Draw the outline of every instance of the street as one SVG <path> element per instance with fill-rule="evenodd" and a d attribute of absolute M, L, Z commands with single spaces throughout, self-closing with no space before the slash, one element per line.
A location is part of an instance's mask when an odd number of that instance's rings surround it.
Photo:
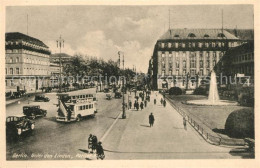
<path fill-rule="evenodd" d="M 106 159 L 168 159 L 191 158 L 241 158 L 241 155 L 233 155 L 229 152 L 237 149 L 226 147 L 220 147 L 209 144 L 191 127 L 187 124 L 187 130 L 184 129 L 181 116 L 168 104 L 164 108 L 160 103 L 160 95 L 151 94 L 151 102 L 148 102 L 148 106 L 142 110 L 137 111 L 132 108 L 126 111 L 127 119 L 121 119 L 122 105 L 122 99 L 116 99 L 106 100 L 105 93 L 97 93 L 97 106 L 98 112 L 95 118 L 89 117 L 79 122 L 67 123 L 62 123 L 56 122 L 55 117 L 57 113 L 57 99 L 55 93 L 47 93 L 46 96 L 50 98 L 50 102 L 33 102 L 33 97 L 31 97 L 30 105 L 34 105 L 38 104 L 49 112 L 45 118 L 37 118 L 35 121 L 35 129 L 32 133 L 28 133 L 20 138 L 18 141 L 7 142 L 7 160 L 43 160 L 47 159 L 54 160 L 68 159 L 75 160 L 85 159 L 89 160 L 96 159 L 95 155 L 87 153 L 87 141 L 89 134 L 95 134 L 98 138 L 102 140 L 103 147 L 105 151 Z M 12 104 L 7 107 L 7 116 L 22 113 L 22 106 L 28 105 L 28 100 L 24 99 L 20 104 Z M 148 117 L 150 113 L 154 113 L 155 121 L 154 127 L 149 128 Z M 134 94 L 132 93 L 129 99 L 134 103 Z M 152 104 L 155 97 L 157 100 L 157 105 Z"/>

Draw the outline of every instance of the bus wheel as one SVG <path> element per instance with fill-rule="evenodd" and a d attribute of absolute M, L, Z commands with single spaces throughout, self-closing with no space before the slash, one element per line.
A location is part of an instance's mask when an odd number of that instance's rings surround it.
<path fill-rule="evenodd" d="M 76 121 L 81 121 L 82 118 L 80 114 L 78 115 L 77 116 Z"/>

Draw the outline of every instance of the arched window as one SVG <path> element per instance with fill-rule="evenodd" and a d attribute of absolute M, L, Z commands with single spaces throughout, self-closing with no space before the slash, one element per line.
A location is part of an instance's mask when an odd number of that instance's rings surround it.
<path fill-rule="evenodd" d="M 13 63 L 13 58 L 10 58 L 10 63 Z"/>
<path fill-rule="evenodd" d="M 13 74 L 13 68 L 10 68 L 10 74 Z"/>
<path fill-rule="evenodd" d="M 222 38 L 226 36 L 222 33 L 219 33 L 217 37 L 218 37 Z"/>
<path fill-rule="evenodd" d="M 16 57 L 16 61 L 18 64 L 19 60 L 19 57 Z"/>
<path fill-rule="evenodd" d="M 206 34 L 205 33 L 204 38 L 208 38 L 209 36 L 210 35 Z"/>
<path fill-rule="evenodd" d="M 189 37 L 193 38 L 197 36 L 193 33 L 189 33 L 188 36 Z"/>

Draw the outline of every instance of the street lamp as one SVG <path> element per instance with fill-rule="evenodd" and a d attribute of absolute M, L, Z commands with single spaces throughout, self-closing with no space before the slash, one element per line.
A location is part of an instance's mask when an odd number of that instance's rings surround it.
<path fill-rule="evenodd" d="M 61 94 L 61 48 L 63 47 L 64 49 L 64 39 L 61 38 L 61 34 L 60 37 L 57 41 L 56 39 L 57 44 L 57 48 L 60 48 L 59 63 L 59 70 L 60 68 L 59 77 L 59 91 Z"/>
<path fill-rule="evenodd" d="M 122 109 L 123 107 L 122 111 L 123 109 L 122 118 L 122 119 L 126 119 L 125 108 L 125 82 L 124 84 L 125 80 L 124 78 L 122 82 L 123 94 L 123 101 L 122 105 L 123 103 Z M 120 54 L 122 53 L 123 55 L 123 61 L 122 59 L 123 67 L 123 74 L 125 78 L 124 67 L 124 53 L 123 52 L 119 51 L 118 54 L 120 59 Z"/>

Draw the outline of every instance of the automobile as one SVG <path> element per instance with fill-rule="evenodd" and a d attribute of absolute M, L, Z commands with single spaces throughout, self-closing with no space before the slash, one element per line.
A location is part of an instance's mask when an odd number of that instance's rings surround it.
<path fill-rule="evenodd" d="M 36 95 L 35 97 L 35 101 L 40 102 L 38 101 L 48 102 L 51 100 L 47 97 L 43 95 Z"/>
<path fill-rule="evenodd" d="M 121 98 L 122 96 L 123 95 L 119 92 L 115 92 L 115 98 Z"/>
<path fill-rule="evenodd" d="M 27 118 L 25 115 L 16 115 L 12 116 L 8 116 L 6 119 L 6 133 L 7 137 L 14 136 L 19 136 L 23 133 L 25 132 L 34 130 L 35 126 L 35 123 Z"/>
<path fill-rule="evenodd" d="M 107 93 L 106 95 L 106 99 L 109 100 L 111 100 L 112 96 L 112 94 L 111 93 Z"/>
<path fill-rule="evenodd" d="M 43 117 L 41 116 L 45 117 L 47 114 L 47 110 L 41 109 L 39 105 L 34 105 L 30 106 L 24 106 L 23 109 L 23 114 L 29 118 L 34 119 L 37 117 Z"/>

